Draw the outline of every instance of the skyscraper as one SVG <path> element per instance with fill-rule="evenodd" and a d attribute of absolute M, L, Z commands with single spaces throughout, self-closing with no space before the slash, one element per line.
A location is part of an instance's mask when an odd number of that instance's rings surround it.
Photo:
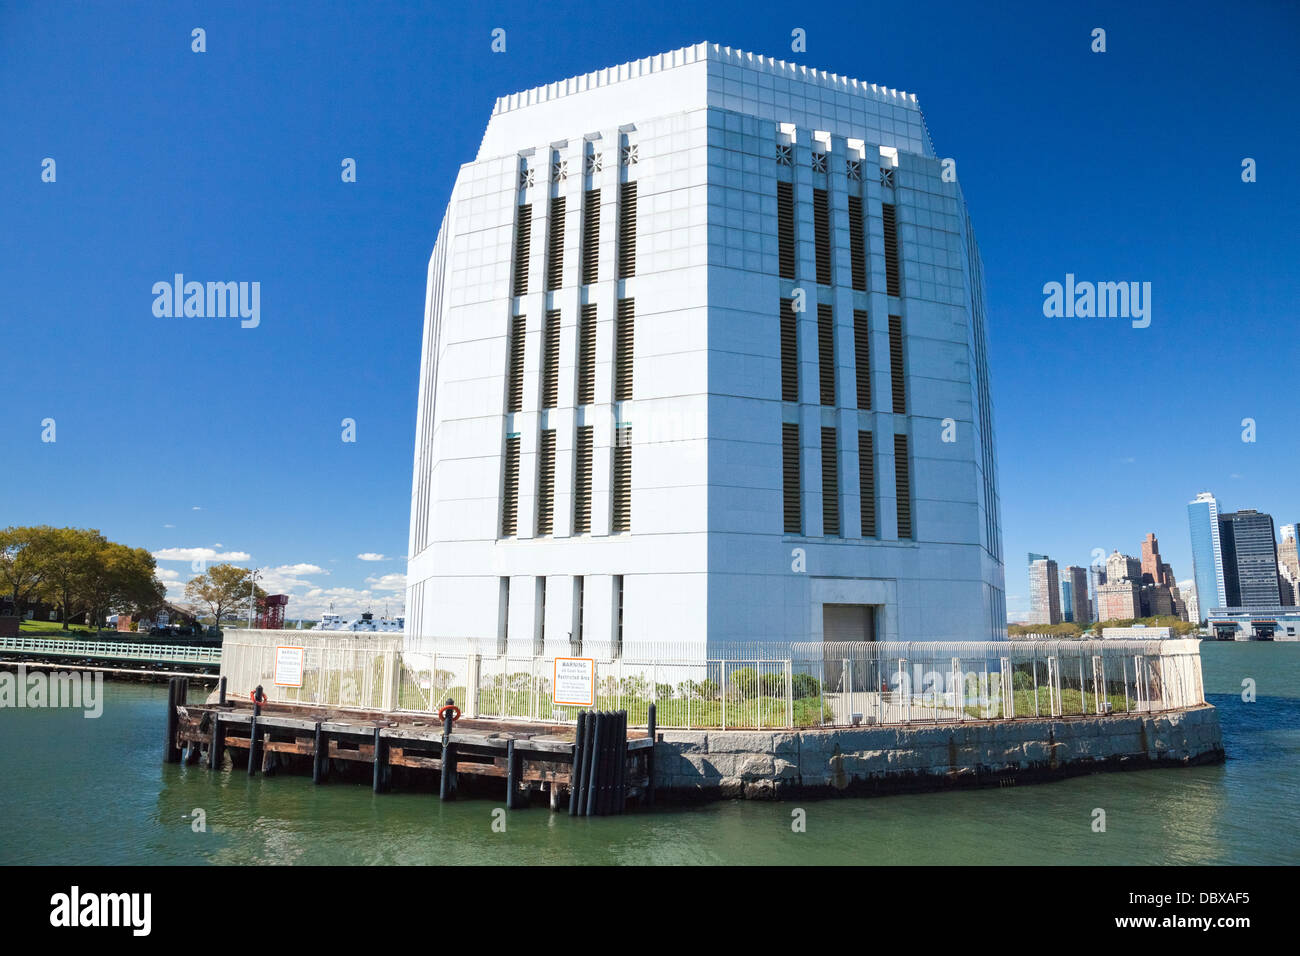
<path fill-rule="evenodd" d="M 1062 621 L 1058 568 L 1057 563 L 1048 557 L 1030 554 L 1029 574 L 1031 603 L 1030 623 L 1041 624 L 1056 624 Z"/>
<path fill-rule="evenodd" d="M 1300 603 L 1300 548 L 1298 548 L 1298 531 L 1300 524 L 1282 525 L 1279 530 L 1280 540 L 1278 551 L 1279 568 L 1282 575 L 1290 585 L 1293 602 Z"/>
<path fill-rule="evenodd" d="M 1078 566 L 1067 566 L 1061 573 L 1062 603 L 1062 612 L 1065 620 L 1083 624 L 1091 621 L 1088 591 L 1088 574 L 1086 569 Z"/>
<path fill-rule="evenodd" d="M 914 96 L 829 73 L 710 44 L 699 44 L 499 98 L 475 158 L 460 169 L 429 265 L 413 475 L 407 631 L 418 638 L 492 638 L 513 652 L 565 651 L 586 641 L 620 644 L 672 640 L 706 650 L 733 641 L 848 639 L 963 640 L 1004 637 L 1006 620 L 982 268 L 959 184 L 947 181 Z M 934 416 L 957 419 L 959 443 L 943 443 Z"/>
<path fill-rule="evenodd" d="M 1263 608 L 1279 606 L 1281 601 L 1279 583 L 1279 564 L 1272 516 L 1252 509 L 1244 509 L 1221 515 L 1219 521 L 1223 555 L 1228 607 Z"/>
<path fill-rule="evenodd" d="M 1189 526 L 1199 621 L 1203 624 L 1211 608 L 1227 606 L 1228 602 L 1220 535 L 1219 509 L 1217 501 L 1211 493 L 1202 492 L 1188 506 Z"/>

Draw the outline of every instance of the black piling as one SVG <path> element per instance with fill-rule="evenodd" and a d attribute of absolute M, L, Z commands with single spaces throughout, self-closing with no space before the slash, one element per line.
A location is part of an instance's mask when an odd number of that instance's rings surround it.
<path fill-rule="evenodd" d="M 373 793 L 385 793 L 389 789 L 388 780 L 388 744 L 381 736 L 381 727 L 376 727 L 374 731 Z"/>
<path fill-rule="evenodd" d="M 449 739 L 452 732 L 453 720 L 452 712 L 448 710 L 443 710 L 443 731 L 441 752 L 440 799 L 445 800 L 454 799 L 457 781 L 456 776 L 456 751 L 455 744 L 451 743 Z M 454 706 L 454 700 L 449 697 L 445 706 L 449 708 Z"/>
<path fill-rule="evenodd" d="M 188 696 L 188 686 L 189 682 L 187 677 L 177 677 L 177 687 L 176 706 L 183 707 L 186 705 Z"/>
<path fill-rule="evenodd" d="M 510 738 L 507 742 L 506 756 L 507 766 L 506 789 L 506 809 L 512 810 L 521 808 L 523 802 L 520 798 L 519 788 L 521 781 L 521 757 L 516 748 L 516 741 Z"/>
<path fill-rule="evenodd" d="M 619 711 L 619 728 L 616 737 L 616 748 L 617 756 L 614 775 L 614 804 L 611 812 L 617 815 L 623 813 L 626 801 L 627 730 L 627 711 Z"/>
<path fill-rule="evenodd" d="M 255 704 L 253 717 L 250 722 L 249 753 L 247 772 L 251 776 L 256 774 L 261 761 L 260 732 L 257 723 L 257 717 L 259 709 Z"/>
<path fill-rule="evenodd" d="M 218 704 L 221 706 L 226 706 L 227 681 L 227 677 L 221 676 L 219 682 L 219 695 Z"/>
<path fill-rule="evenodd" d="M 647 806 L 652 806 L 655 799 L 655 763 L 654 758 L 657 729 L 656 714 L 656 704 L 650 703 L 648 710 L 648 736 L 651 742 L 650 748 L 646 751 L 645 764 L 648 781 L 645 796 L 645 802 Z"/>
<path fill-rule="evenodd" d="M 221 768 L 225 745 L 225 735 L 220 718 L 220 714 L 213 712 L 212 717 L 208 758 L 208 767 L 212 770 L 217 770 Z"/>
<path fill-rule="evenodd" d="M 169 678 L 164 750 L 164 763 L 177 763 L 180 758 L 179 752 L 176 747 L 176 739 L 178 727 L 177 698 L 178 691 L 177 678 Z"/>
<path fill-rule="evenodd" d="M 577 716 L 577 726 L 575 732 L 575 741 L 569 791 L 569 816 L 578 816 L 580 797 L 582 790 L 582 773 L 585 755 L 585 744 L 588 728 L 587 711 L 580 711 Z"/>
<path fill-rule="evenodd" d="M 589 768 L 585 774 L 586 780 L 586 803 L 583 815 L 593 816 L 597 811 L 598 780 L 601 762 L 601 749 L 607 736 L 605 729 L 604 713 L 597 710 L 594 714 L 594 722 L 595 728 L 592 737 L 591 754 L 589 760 Z"/>
<path fill-rule="evenodd" d="M 321 730 L 321 722 L 316 722 L 314 733 L 314 746 L 312 779 L 314 784 L 322 784 L 328 776 L 329 758 L 329 735 Z"/>

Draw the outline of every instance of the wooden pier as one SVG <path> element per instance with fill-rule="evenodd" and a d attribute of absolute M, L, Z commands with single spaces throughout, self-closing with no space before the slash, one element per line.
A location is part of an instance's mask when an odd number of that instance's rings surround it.
<path fill-rule="evenodd" d="M 629 806 L 647 806 L 653 801 L 653 711 L 649 730 L 628 732 L 625 712 L 583 712 L 577 726 L 445 718 L 442 722 L 422 715 L 224 700 L 224 686 L 217 703 L 188 704 L 188 680 L 175 677 L 169 684 L 168 718 L 164 746 L 164 762 L 196 764 L 219 770 L 226 756 L 250 774 L 301 773 L 321 785 L 332 777 L 354 781 L 368 779 L 376 794 L 398 789 L 428 789 L 435 783 L 441 799 L 453 799 L 461 792 L 490 795 L 504 787 L 505 806 L 512 810 L 547 801 L 551 809 L 587 816 L 618 814 Z"/>

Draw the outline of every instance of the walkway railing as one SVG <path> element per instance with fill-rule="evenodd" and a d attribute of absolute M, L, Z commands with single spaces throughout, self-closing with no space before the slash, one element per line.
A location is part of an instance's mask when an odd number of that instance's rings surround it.
<path fill-rule="evenodd" d="M 622 650 L 586 644 L 579 652 L 558 654 L 593 659 L 596 677 L 596 709 L 627 710 L 631 725 L 645 725 L 650 703 L 655 703 L 658 727 L 689 729 L 788 729 L 793 727 L 879 725 L 1158 712 L 1204 703 L 1198 640 L 1077 641 L 793 643 L 748 645 L 705 653 L 700 645 L 640 644 Z M 574 722 L 580 706 L 554 704 L 552 692 L 556 653 L 519 653 L 476 640 L 408 639 L 404 646 L 399 635 L 310 635 L 304 632 L 227 631 L 222 673 L 230 677 L 230 692 L 245 696 L 259 682 L 273 700 L 432 713 L 452 698 L 466 716 L 553 722 Z M 274 687 L 274 645 L 304 645 L 306 664 L 302 687 Z"/>
<path fill-rule="evenodd" d="M 64 640 L 47 638 L 3 637 L 0 641 L 0 653 L 17 653 L 112 660 L 174 662 L 197 664 L 219 664 L 222 659 L 222 649 L 218 647 L 206 647 L 101 641 Z"/>

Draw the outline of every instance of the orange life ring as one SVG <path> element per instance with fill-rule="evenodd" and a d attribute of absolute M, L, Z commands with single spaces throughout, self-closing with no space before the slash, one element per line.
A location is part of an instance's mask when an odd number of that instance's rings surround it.
<path fill-rule="evenodd" d="M 445 720 L 446 714 L 448 711 L 452 712 L 452 717 L 453 721 L 459 720 L 461 716 L 461 711 L 459 707 L 449 704 L 441 707 L 438 712 L 439 718 Z"/>

